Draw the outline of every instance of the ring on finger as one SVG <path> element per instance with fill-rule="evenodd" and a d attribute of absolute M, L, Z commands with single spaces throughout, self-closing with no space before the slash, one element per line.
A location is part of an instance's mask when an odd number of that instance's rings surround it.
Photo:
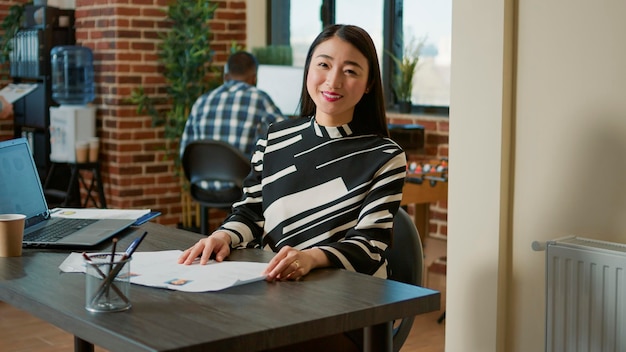
<path fill-rule="evenodd" d="M 299 269 L 300 266 L 299 261 L 300 260 L 296 260 L 293 262 L 296 268 L 296 270 Z"/>

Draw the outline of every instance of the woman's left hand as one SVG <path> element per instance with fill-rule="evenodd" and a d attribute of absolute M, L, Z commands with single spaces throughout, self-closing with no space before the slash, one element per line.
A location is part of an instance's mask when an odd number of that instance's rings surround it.
<path fill-rule="evenodd" d="M 303 251 L 298 250 L 289 246 L 284 246 L 272 259 L 264 272 L 267 281 L 273 281 L 298 280 L 310 272 L 314 268 L 327 265 L 327 259 L 323 251 L 317 248 L 308 249 Z"/>

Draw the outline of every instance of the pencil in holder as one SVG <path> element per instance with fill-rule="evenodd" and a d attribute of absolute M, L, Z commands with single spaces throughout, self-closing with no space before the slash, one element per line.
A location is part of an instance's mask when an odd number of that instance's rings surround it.
<path fill-rule="evenodd" d="M 129 298 L 130 288 L 130 264 L 131 258 L 121 254 L 111 254 L 103 253 L 101 254 L 94 254 L 85 256 L 86 274 L 86 300 L 85 307 L 88 311 L 95 312 L 117 312 L 127 310 L 132 306 Z"/>

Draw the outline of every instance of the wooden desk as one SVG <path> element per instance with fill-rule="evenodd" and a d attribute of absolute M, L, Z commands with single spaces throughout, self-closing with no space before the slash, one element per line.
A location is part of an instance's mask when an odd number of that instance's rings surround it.
<path fill-rule="evenodd" d="M 75 335 L 75 350 L 93 350 L 93 344 L 115 351 L 256 351 L 295 343 L 351 330 L 363 328 L 365 333 L 366 351 L 391 351 L 391 320 L 438 310 L 440 305 L 440 293 L 428 289 L 342 270 L 329 269 L 315 270 L 300 281 L 271 283 L 263 281 L 230 288 L 219 292 L 191 293 L 131 285 L 130 298 L 133 305 L 129 311 L 117 313 L 90 313 L 85 308 L 85 274 L 75 273 L 61 273 L 58 267 L 69 252 L 38 249 L 24 249 L 22 257 L 0 259 L 0 299 Z M 126 248 L 132 239 L 145 229 L 149 232 L 139 250 L 144 251 L 188 248 L 200 237 L 196 234 L 148 222 L 139 229 L 129 229 L 121 239 L 118 248 Z M 273 253 L 249 249 L 233 251 L 230 259 L 266 262 L 272 257 Z M 93 251 L 109 251 L 108 245 Z"/>
<path fill-rule="evenodd" d="M 406 181 L 403 190 L 401 205 L 404 206 L 411 204 L 415 204 L 415 223 L 423 243 L 429 232 L 430 210 L 430 204 L 439 201 L 446 201 L 448 194 L 448 182 L 440 181 L 431 183 L 429 179 L 424 179 L 421 184 Z"/>

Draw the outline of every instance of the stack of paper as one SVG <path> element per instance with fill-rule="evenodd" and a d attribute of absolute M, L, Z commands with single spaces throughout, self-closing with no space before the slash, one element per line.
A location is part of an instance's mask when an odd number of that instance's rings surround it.
<path fill-rule="evenodd" d="M 219 262 L 211 261 L 205 265 L 200 265 L 198 260 L 191 265 L 178 264 L 177 259 L 183 252 L 179 250 L 170 250 L 168 251 L 144 252 L 137 252 L 132 255 L 132 259 L 130 263 L 131 283 L 147 286 L 189 292 L 200 292 L 215 291 L 251 282 L 262 280 L 266 277 L 262 274 L 268 263 L 228 261 Z M 64 272 L 85 272 L 85 264 L 81 253 L 71 253 L 59 267 Z"/>

